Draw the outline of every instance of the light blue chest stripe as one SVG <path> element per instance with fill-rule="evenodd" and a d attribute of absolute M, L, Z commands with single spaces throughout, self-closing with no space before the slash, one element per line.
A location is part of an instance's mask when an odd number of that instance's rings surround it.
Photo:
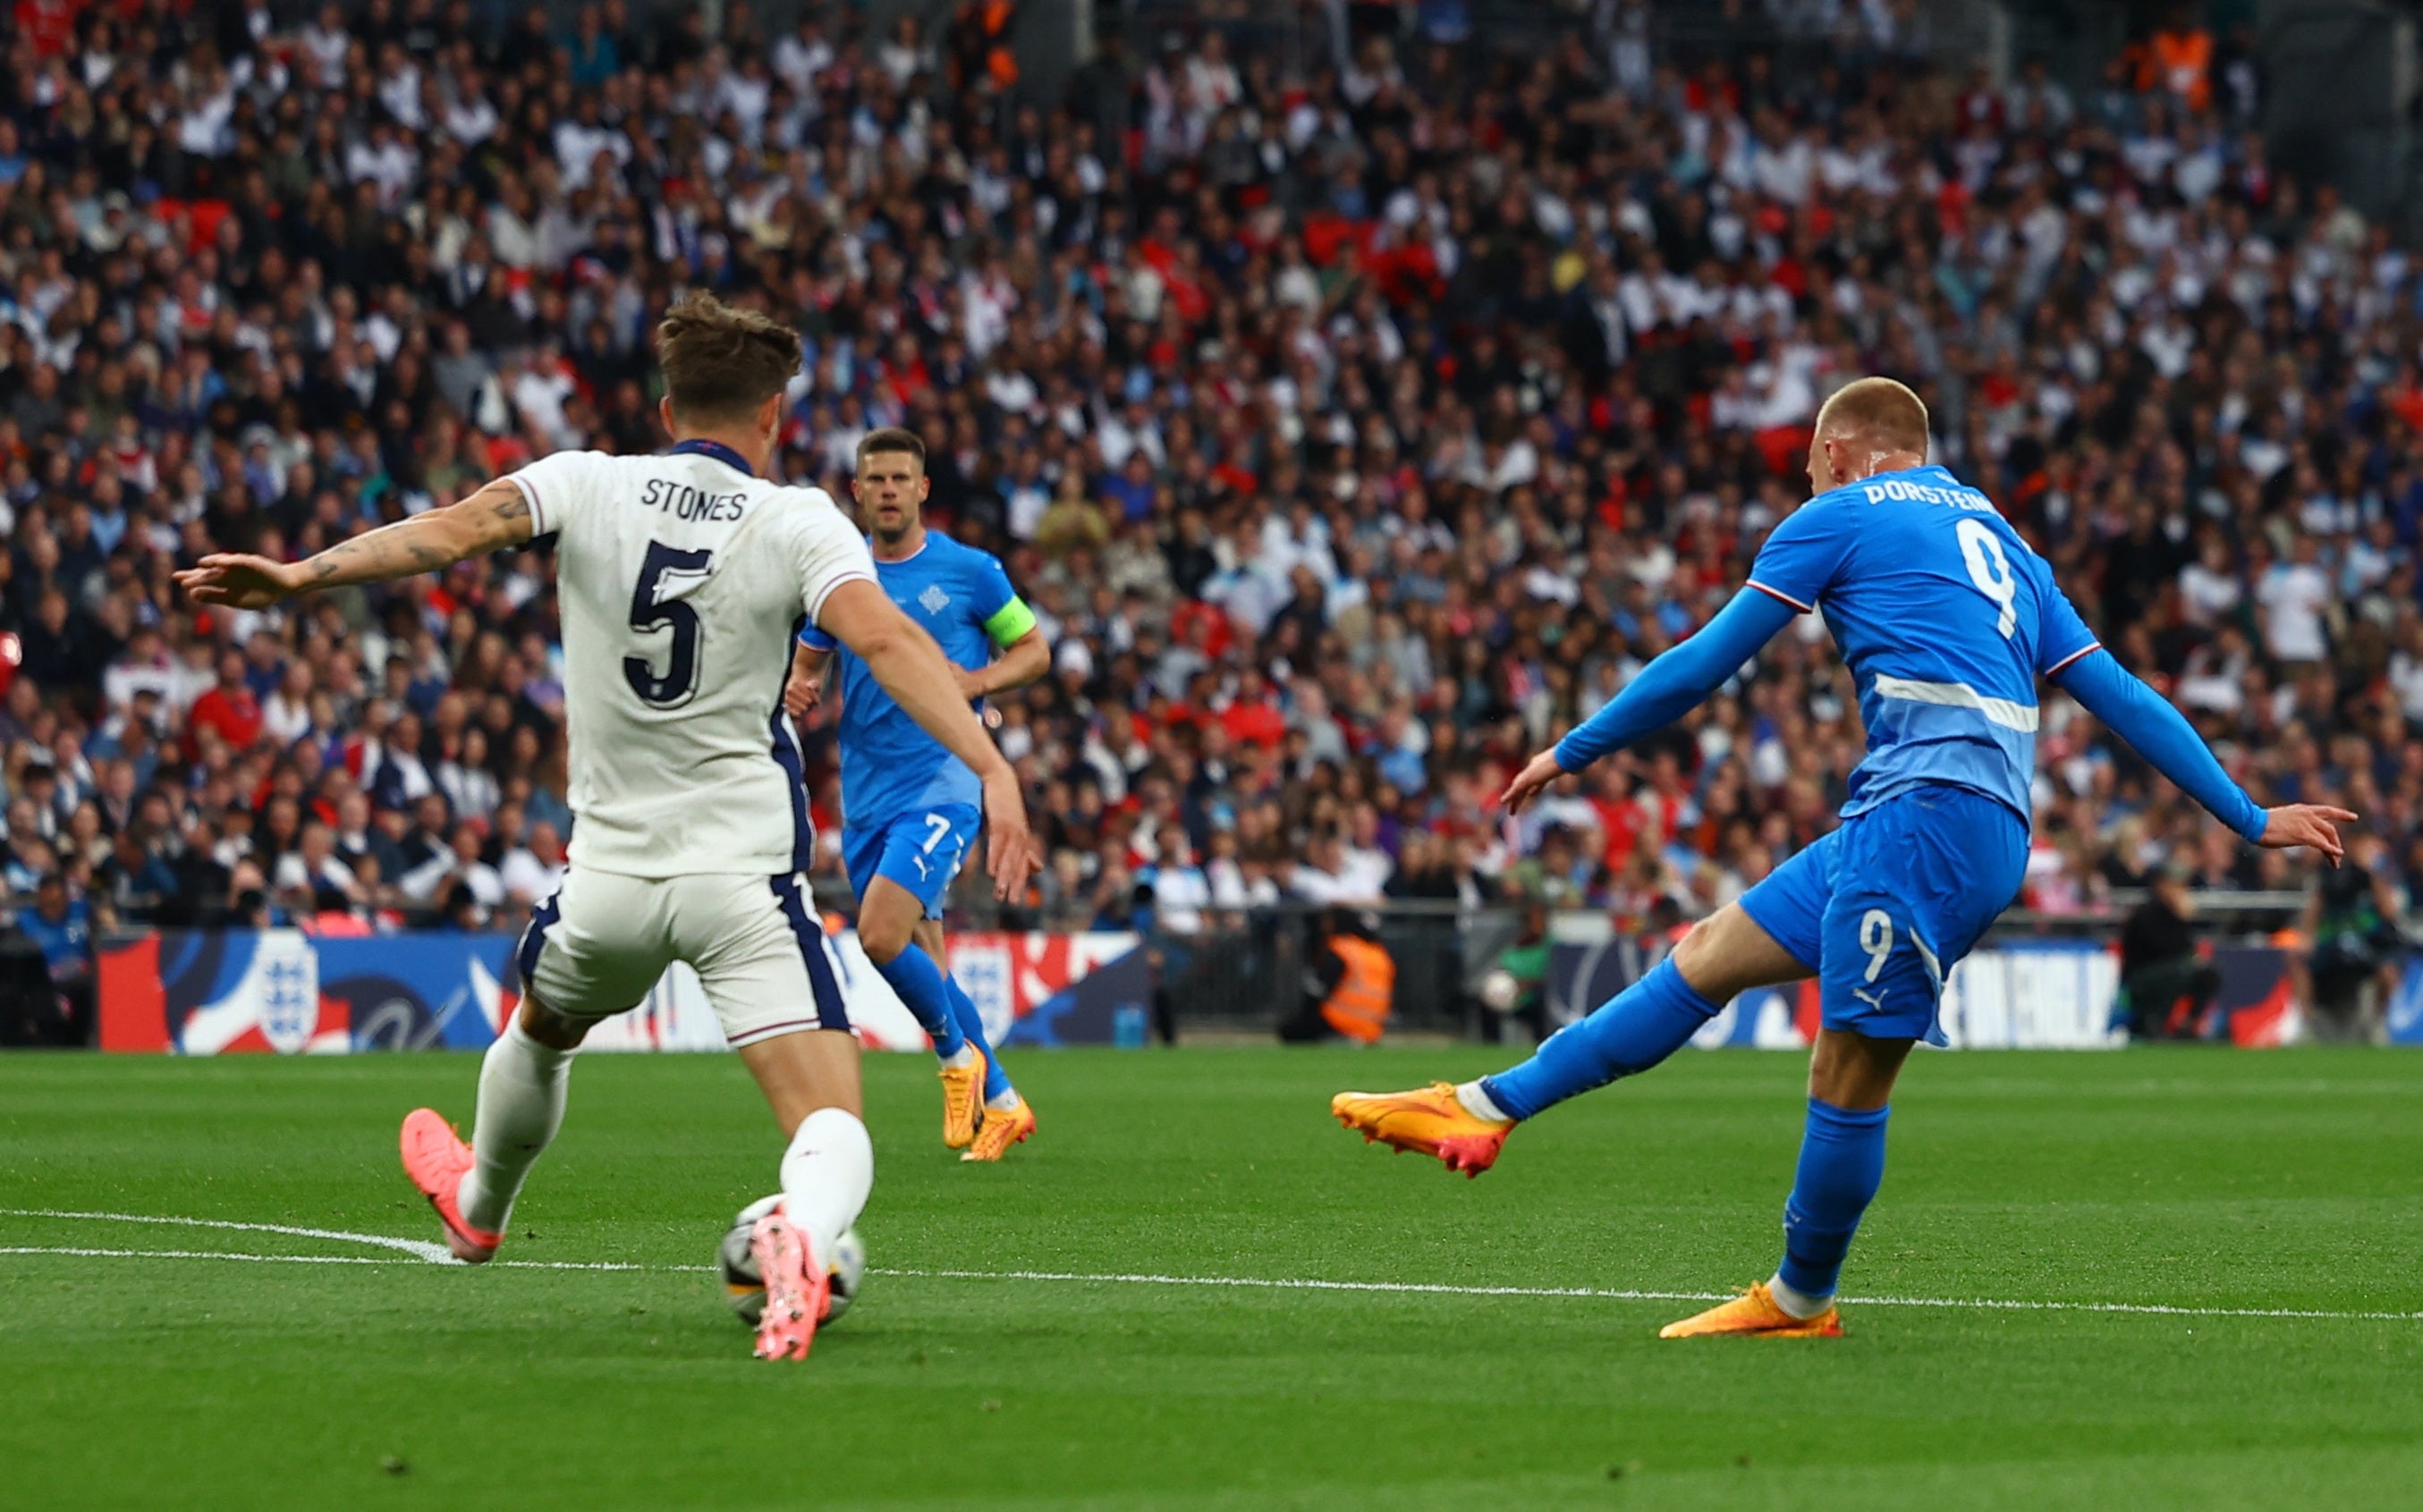
<path fill-rule="evenodd" d="M 1985 709 L 1966 703 L 1874 695 L 1863 702 L 1871 746 L 1852 778 L 1853 800 L 1843 810 L 1846 816 L 1863 811 L 1906 789 L 1932 782 L 1972 789 L 1995 797 L 2024 817 L 2031 811 L 2030 791 L 2035 770 L 2034 707 L 2017 711 L 2027 717 L 1998 721 Z"/>
<path fill-rule="evenodd" d="M 1967 684 L 1913 680 L 1880 673 L 1875 680 L 1872 689 L 1879 699 L 1975 710 L 1993 725 L 2033 735 L 2039 727 L 2039 709 L 2034 704 L 1983 695 Z"/>

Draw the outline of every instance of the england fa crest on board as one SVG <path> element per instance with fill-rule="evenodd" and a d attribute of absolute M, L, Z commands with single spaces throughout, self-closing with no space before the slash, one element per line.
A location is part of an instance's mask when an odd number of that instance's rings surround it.
<path fill-rule="evenodd" d="M 307 1048 L 318 1027 L 320 1011 L 317 955 L 309 941 L 295 932 L 276 930 L 262 932 L 258 937 L 256 966 L 260 1028 L 270 1047 L 279 1054 L 296 1054 Z"/>

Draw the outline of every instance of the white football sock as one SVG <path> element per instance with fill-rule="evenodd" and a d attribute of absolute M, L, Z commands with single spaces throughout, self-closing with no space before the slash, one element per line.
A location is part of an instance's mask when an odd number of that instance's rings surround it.
<path fill-rule="evenodd" d="M 1015 1090 L 1011 1089 L 996 1096 L 985 1098 L 985 1106 L 989 1111 L 1013 1111 L 1021 1106 L 1021 1098 Z"/>
<path fill-rule="evenodd" d="M 528 1035 L 516 1014 L 487 1051 L 483 1063 L 472 1142 L 476 1163 L 464 1178 L 456 1196 L 466 1222 L 485 1231 L 501 1232 L 529 1170 L 551 1142 L 562 1120 L 570 1065 L 577 1051 L 552 1048 Z"/>
<path fill-rule="evenodd" d="M 1503 1111 L 1494 1101 L 1478 1079 L 1459 1084 L 1455 1089 L 1458 1101 L 1467 1112 L 1478 1118 L 1493 1122 L 1512 1122 L 1512 1116 Z"/>
<path fill-rule="evenodd" d="M 940 1063 L 942 1066 L 953 1069 L 964 1069 L 974 1063 L 975 1053 L 974 1047 L 963 1043 L 961 1048 L 954 1054 L 938 1056 Z"/>
<path fill-rule="evenodd" d="M 1780 1308 L 1794 1318 L 1805 1320 L 1818 1316 L 1833 1305 L 1833 1296 L 1812 1297 L 1796 1289 L 1783 1280 L 1779 1273 L 1767 1283 L 1770 1295 Z"/>
<path fill-rule="evenodd" d="M 873 1150 L 866 1127 L 858 1116 L 839 1108 L 825 1108 L 812 1114 L 800 1125 L 780 1165 L 784 1214 L 807 1233 L 815 1260 L 830 1266 L 839 1238 L 863 1209 L 872 1188 Z"/>

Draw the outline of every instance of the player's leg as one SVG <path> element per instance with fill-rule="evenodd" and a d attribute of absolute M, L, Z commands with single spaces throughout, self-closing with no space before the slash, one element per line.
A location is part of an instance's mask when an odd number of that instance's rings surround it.
<path fill-rule="evenodd" d="M 1810 1319 L 1830 1313 L 1842 1265 L 1865 1211 L 1881 1185 L 1892 1089 L 1916 1039 L 1898 1035 L 1875 1036 L 1854 1029 L 1824 1028 L 1813 1055 L 1804 1138 L 1784 1215 L 1785 1252 L 1768 1287 L 1781 1309 L 1797 1318 Z"/>
<path fill-rule="evenodd" d="M 752 1247 L 768 1293 L 755 1352 L 768 1359 L 804 1359 L 828 1302 L 831 1258 L 872 1190 L 873 1151 L 861 1113 L 858 1047 L 804 884 L 798 876 L 678 878 L 673 936 L 675 952 L 691 964 L 727 1037 L 758 1081 L 787 1141 L 779 1167 L 783 1204 L 758 1224 Z"/>
<path fill-rule="evenodd" d="M 1435 1157 L 1470 1175 L 1489 1168 L 1513 1126 L 1569 1097 L 1653 1067 L 1686 1044 L 1731 998 L 1752 987 L 1799 980 L 1811 974 L 1825 902 L 1825 859 L 1833 839 L 1829 836 L 1799 853 L 1745 896 L 1697 925 L 1669 956 L 1591 1015 L 1553 1034 L 1523 1064 L 1477 1081 L 1395 1094 L 1339 1094 L 1331 1104 L 1335 1116 L 1368 1138 Z"/>
<path fill-rule="evenodd" d="M 641 1001 L 666 966 L 654 884 L 607 874 L 575 873 L 534 914 L 516 955 L 524 998 L 483 1059 L 471 1141 L 467 1144 L 434 1109 L 416 1109 L 405 1120 L 399 1142 L 407 1174 L 433 1203 L 453 1253 L 474 1264 L 494 1255 L 527 1174 L 561 1128 L 574 1054 L 594 1022 Z"/>
<path fill-rule="evenodd" d="M 789 1321 L 809 1323 L 798 1340 L 800 1354 L 828 1304 L 815 1284 L 824 1278 L 840 1239 L 861 1213 L 871 1191 L 874 1151 L 862 1116 L 858 1041 L 848 1031 L 819 1029 L 783 1033 L 739 1047 L 739 1054 L 763 1091 L 787 1142 L 779 1168 L 782 1219 L 796 1230 L 801 1251 L 797 1268 L 780 1262 L 774 1267 L 799 1286 L 794 1302 L 801 1315 Z"/>
<path fill-rule="evenodd" d="M 1729 905 L 1694 927 L 1669 955 L 1624 990 L 1587 1016 L 1553 1033 L 1526 1063 L 1478 1082 L 1480 1110 L 1514 1120 L 1527 1119 L 1567 1098 L 1652 1068 L 1687 1044 L 1732 998 L 1753 987 L 1800 980 L 1811 969 L 1780 943 L 1740 904 Z"/>
<path fill-rule="evenodd" d="M 846 831 L 844 843 L 845 866 L 859 901 L 857 934 L 869 960 L 932 1039 L 938 1055 L 947 1063 L 964 1059 L 965 1039 L 951 1011 L 940 967 L 916 941 L 916 930 L 926 912 L 920 872 L 930 873 L 932 863 L 920 855 L 904 821 Z"/>
<path fill-rule="evenodd" d="M 952 1016 L 964 1040 L 982 1053 L 986 1065 L 984 1095 L 988 1107 L 1011 1107 L 1017 1102 L 1014 1086 L 986 1032 L 981 1013 L 948 968 L 949 955 L 942 919 L 930 915 L 918 921 L 913 936 L 914 941 L 942 970 Z"/>
<path fill-rule="evenodd" d="M 1803 1144 L 1784 1215 L 1785 1252 L 1774 1276 L 1744 1297 L 1667 1328 L 1666 1337 L 1731 1333 L 1832 1334 L 1842 1331 L 1833 1300 L 1844 1259 L 1881 1183 L 1892 1089 L 1911 1047 L 1921 1037 L 1941 1042 L 1936 1019 L 1946 970 L 1967 953 L 2017 890 L 2026 859 L 2026 828 L 2014 813 L 1982 795 L 1949 789 L 1921 789 L 1847 822 L 1840 830 L 1822 933 L 1820 982 L 1823 1026 L 1813 1058 Z"/>
<path fill-rule="evenodd" d="M 848 848 L 853 884 L 860 890 L 860 942 L 879 973 L 934 1039 L 943 1094 L 943 1137 L 946 1147 L 966 1149 L 975 1142 L 990 1073 L 990 1053 L 972 1002 L 963 1017 L 954 1005 L 954 994 L 965 1000 L 941 963 L 948 957 L 927 945 L 924 927 L 939 918 L 949 887 L 981 822 L 979 811 L 967 805 L 948 805 L 902 816 Z M 939 946 L 939 925 L 931 934 Z"/>
<path fill-rule="evenodd" d="M 965 1161 L 996 1161 L 1031 1136 L 1038 1126 L 1037 1114 L 1016 1089 L 1002 1065 L 997 1050 L 986 1034 L 981 1014 L 952 973 L 945 969 L 943 977 L 955 1017 L 983 1069 L 982 1106 L 973 1142 L 961 1156 Z M 917 943 L 938 963 L 949 960 L 941 920 L 929 917 L 919 923 Z M 946 1112 L 950 1100 L 946 1088 Z"/>

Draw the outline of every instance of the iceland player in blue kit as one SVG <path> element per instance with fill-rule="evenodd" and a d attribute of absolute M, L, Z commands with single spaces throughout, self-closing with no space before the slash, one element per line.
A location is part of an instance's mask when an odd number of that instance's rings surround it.
<path fill-rule="evenodd" d="M 2227 776 L 2183 717 L 2101 649 L 2035 554 L 1982 495 L 1925 461 L 1928 417 L 1917 395 L 1888 378 L 1851 383 L 1819 411 L 1809 467 L 1815 496 L 1773 529 L 1743 588 L 1700 633 L 1651 662 L 1617 698 L 1524 768 L 1503 796 L 1511 813 L 1555 780 L 1661 728 L 1707 697 L 1796 616 L 1820 608 L 1857 685 L 1868 749 L 1851 778 L 1840 825 L 1694 929 L 1665 960 L 1590 1016 L 1553 1034 L 1525 1064 L 1478 1081 L 1398 1094 L 1339 1094 L 1332 1111 L 1368 1138 L 1431 1154 L 1473 1175 L 1492 1164 L 1512 1126 L 1568 1097 L 1660 1063 L 1741 990 L 1816 976 L 1822 1009 L 1799 1169 L 1784 1211 L 1784 1253 L 1775 1276 L 1740 1298 L 1663 1330 L 1668 1338 L 1710 1334 L 1831 1335 L 1842 1331 L 1832 1297 L 1853 1234 L 1881 1181 L 1889 1095 L 1907 1054 L 1920 1038 L 1941 1043 L 1935 1017 L 1944 978 L 2019 890 L 2028 850 L 2038 675 L 2050 678 L 2248 842 L 2273 848 L 2310 846 L 2337 862 L 2347 811 L 2303 804 L 2264 811 Z"/>
<path fill-rule="evenodd" d="M 995 1160 L 1034 1131 L 1037 1122 L 987 1044 L 979 1013 L 947 970 L 941 920 L 949 887 L 977 838 L 980 789 L 974 772 L 921 729 L 873 678 L 864 661 L 811 625 L 800 637 L 784 702 L 795 718 L 816 705 L 826 662 L 839 657 L 844 862 L 861 905 L 857 931 L 869 958 L 935 1041 L 944 1093 L 944 1141 L 972 1160 Z M 921 508 L 930 489 L 922 440 L 904 429 L 872 431 L 858 446 L 854 491 L 882 588 L 889 598 L 940 644 L 971 702 L 1035 681 L 1050 669 L 1051 654 L 1035 619 L 994 557 L 925 529 Z"/>

